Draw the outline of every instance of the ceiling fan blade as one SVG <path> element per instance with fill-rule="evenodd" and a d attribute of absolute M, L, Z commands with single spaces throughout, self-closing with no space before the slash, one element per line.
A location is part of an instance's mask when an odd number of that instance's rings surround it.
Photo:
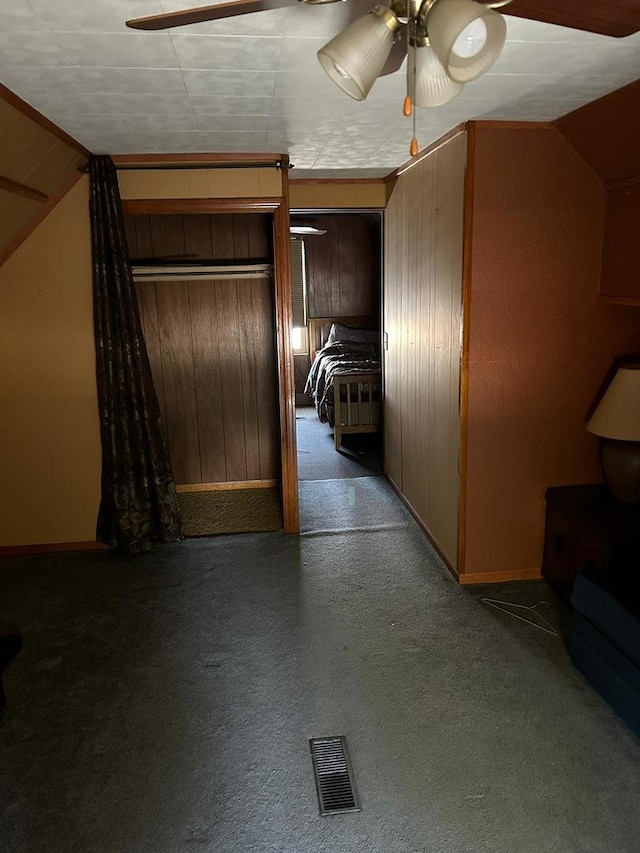
<path fill-rule="evenodd" d="M 404 25 L 400 31 L 401 35 L 394 44 L 387 60 L 382 70 L 378 76 L 385 76 L 393 73 L 400 69 L 406 56 L 406 36 L 404 32 L 405 28 Z"/>
<path fill-rule="evenodd" d="M 562 0 L 515 0 L 498 11 L 506 14 L 616 37 L 625 37 L 640 30 L 640 3 L 636 0 Z"/>
<path fill-rule="evenodd" d="M 156 30 L 221 19 L 247 14 L 281 8 L 297 4 L 299 0 L 233 0 L 233 2 L 221 3 L 214 5 L 187 9 L 169 13 L 129 20 L 125 24 L 131 28 L 143 30 Z"/>

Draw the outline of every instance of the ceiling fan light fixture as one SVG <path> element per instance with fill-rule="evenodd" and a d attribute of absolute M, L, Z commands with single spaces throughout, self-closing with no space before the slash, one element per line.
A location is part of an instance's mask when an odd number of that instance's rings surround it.
<path fill-rule="evenodd" d="M 428 41 L 425 45 L 409 45 L 407 69 L 407 91 L 414 105 L 418 107 L 434 107 L 441 106 L 451 101 L 463 90 L 465 84 L 452 80 L 449 76 Z"/>
<path fill-rule="evenodd" d="M 352 23 L 318 51 L 318 59 L 324 70 L 337 86 L 354 99 L 360 101 L 365 99 L 383 68 L 394 44 L 394 34 L 401 24 L 395 14 L 388 7 L 377 5 L 368 14 Z"/>
<path fill-rule="evenodd" d="M 472 0 L 436 0 L 429 8 L 426 17 L 426 25 L 430 42 L 440 61 L 451 79 L 463 83 L 476 79 L 487 71 L 498 58 L 505 43 L 507 32 L 506 23 L 502 15 L 487 6 Z"/>

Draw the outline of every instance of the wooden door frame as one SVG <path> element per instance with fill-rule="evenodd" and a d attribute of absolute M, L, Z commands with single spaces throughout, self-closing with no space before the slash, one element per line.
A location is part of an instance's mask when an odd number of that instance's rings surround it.
<path fill-rule="evenodd" d="M 299 517 L 294 366 L 291 342 L 292 314 L 291 270 L 289 232 L 288 176 L 285 170 L 283 176 L 283 196 L 263 198 L 215 199 L 204 198 L 164 199 L 131 199 L 122 201 L 123 213 L 128 214 L 185 214 L 248 213 L 272 213 L 274 229 L 273 243 L 274 265 L 275 328 L 276 333 L 281 463 L 281 485 L 284 529 L 285 533 L 299 533 Z"/>

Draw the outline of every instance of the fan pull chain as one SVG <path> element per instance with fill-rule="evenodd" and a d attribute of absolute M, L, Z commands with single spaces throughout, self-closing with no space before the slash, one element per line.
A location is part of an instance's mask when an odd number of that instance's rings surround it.
<path fill-rule="evenodd" d="M 411 60 L 411 65 L 407 79 L 408 81 L 411 74 L 413 82 L 413 88 L 414 94 L 416 87 L 416 69 L 415 52 L 410 50 L 411 36 L 415 36 L 415 22 L 411 14 L 411 0 L 407 0 L 407 52 L 408 56 Z M 412 117 L 413 121 L 413 135 L 410 144 L 409 153 L 412 158 L 418 153 L 418 142 L 416 134 L 416 111 L 411 97 L 408 92 L 403 105 L 403 114 L 407 117 Z"/>

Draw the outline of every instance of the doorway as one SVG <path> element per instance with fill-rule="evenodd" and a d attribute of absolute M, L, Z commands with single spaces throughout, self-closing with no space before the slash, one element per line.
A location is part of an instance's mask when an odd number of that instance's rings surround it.
<path fill-rule="evenodd" d="M 183 210 L 125 210 L 125 220 L 142 324 L 172 460 L 186 536 L 297 528 L 297 496 L 293 506 L 285 494 L 286 479 L 291 474 L 287 448 L 281 440 L 283 429 L 283 369 L 277 330 L 285 294 L 279 291 L 278 257 L 282 254 L 274 240 L 274 216 L 283 205 L 263 204 L 250 212 L 239 202 L 235 211 L 227 201 L 224 211 L 190 211 L 188 199 Z"/>
<path fill-rule="evenodd" d="M 296 303 L 296 257 L 301 258 L 304 313 L 304 329 L 294 328 L 294 346 L 298 475 L 300 481 L 336 480 L 383 475 L 383 457 L 381 424 L 382 394 L 380 369 L 382 348 L 381 325 L 382 235 L 382 213 L 377 211 L 295 211 L 291 216 L 292 229 L 311 232 L 294 238 L 302 243 L 303 251 L 292 251 L 294 292 L 294 307 Z M 357 423 L 355 412 L 359 396 L 365 395 L 361 401 L 367 405 L 370 384 L 363 384 L 360 391 L 355 387 L 349 391 L 352 401 L 352 412 L 346 410 L 346 396 L 342 398 L 342 418 L 338 412 L 336 421 L 345 425 L 336 445 L 336 432 L 332 409 L 327 412 L 320 393 L 313 397 L 315 376 L 309 376 L 317 352 L 327 343 L 333 325 L 353 331 L 353 339 L 342 346 L 339 340 L 336 347 L 347 368 L 359 354 L 354 351 L 361 348 L 369 370 L 380 374 L 371 384 L 375 418 L 368 412 L 359 420 L 372 422 L 370 430 L 349 431 L 347 421 Z"/>

